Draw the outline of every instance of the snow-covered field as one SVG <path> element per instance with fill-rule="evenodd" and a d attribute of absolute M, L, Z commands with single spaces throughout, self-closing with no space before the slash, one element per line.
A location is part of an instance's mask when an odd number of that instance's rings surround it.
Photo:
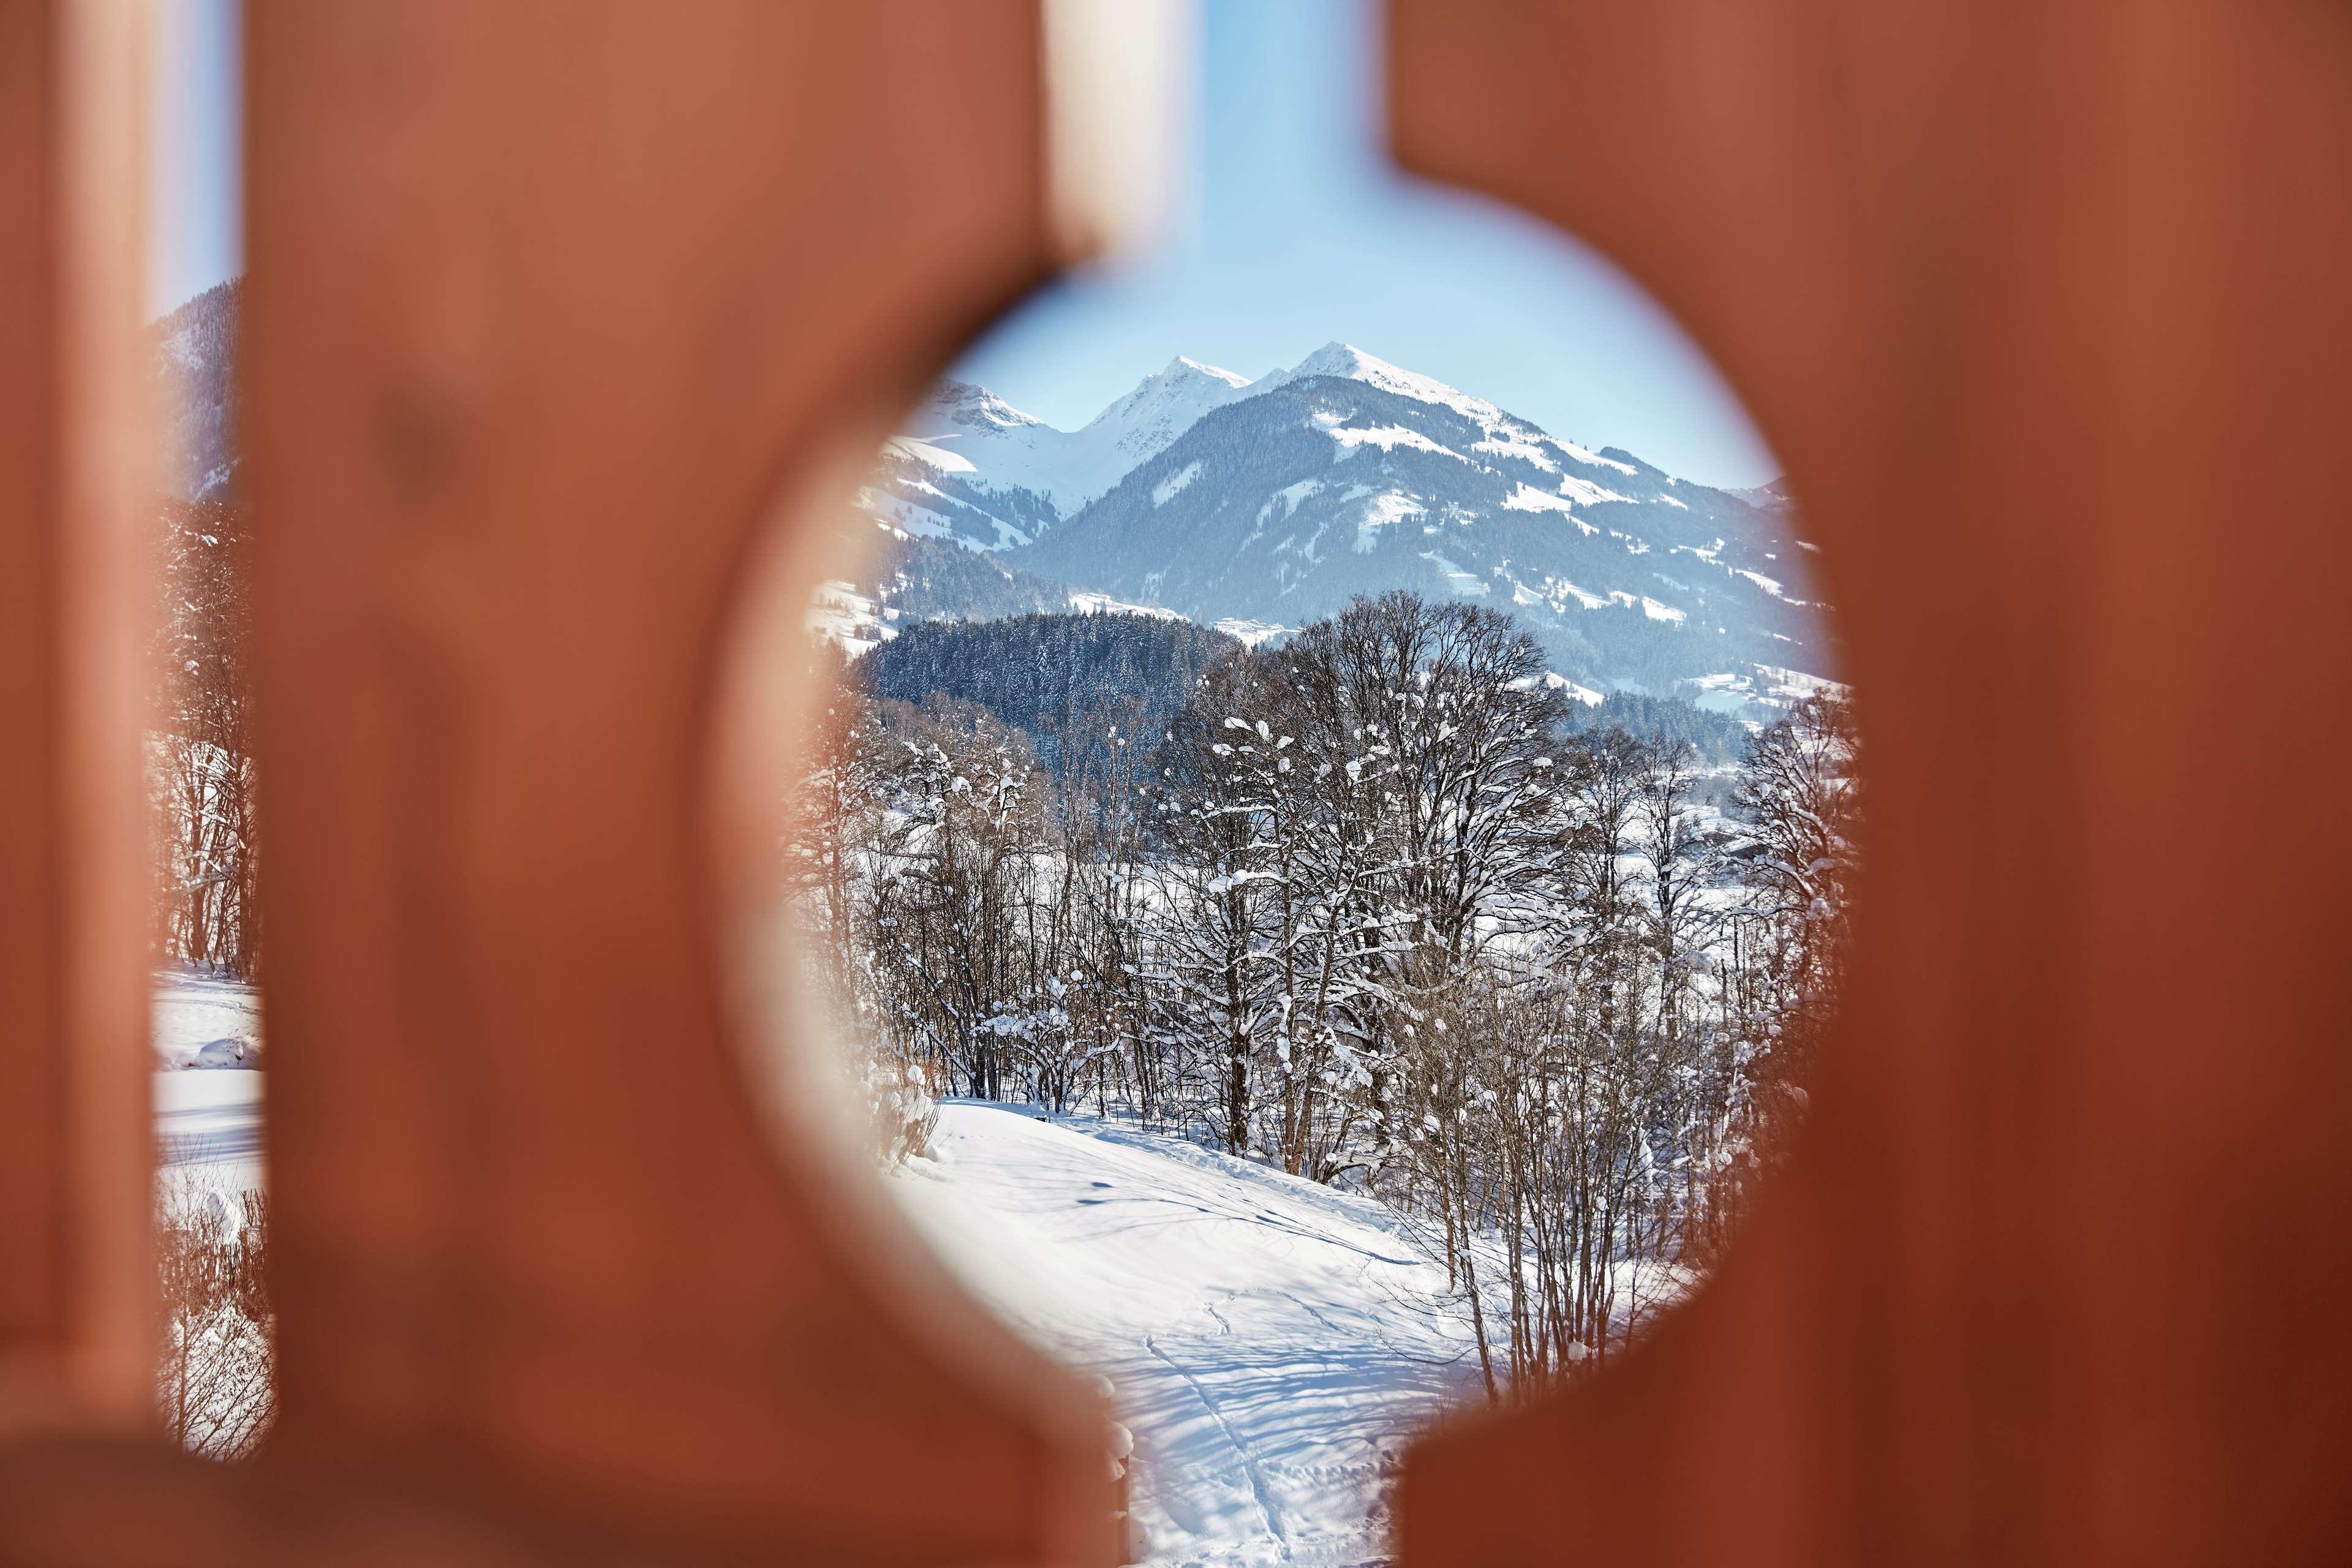
<path fill-rule="evenodd" d="M 1385 1559 L 1387 1483 L 1410 1433 L 1446 1401 L 1470 1394 L 1477 1374 L 1465 1325 L 1445 1293 L 1444 1269 L 1420 1258 L 1375 1204 L 1184 1142 L 1085 1118 L 1049 1119 L 1027 1108 L 951 1101 L 943 1107 L 930 1157 L 914 1159 L 888 1185 L 950 1263 L 1018 1330 L 1068 1363 L 1108 1379 L 1118 1418 L 1134 1433 L 1130 1534 L 1136 1557 L 1160 1565 L 1356 1564 Z"/>
<path fill-rule="evenodd" d="M 955 1269 L 1018 1331 L 1067 1363 L 1108 1380 L 1117 1416 L 1131 1431 L 1130 1534 L 1135 1557 L 1156 1565 L 1338 1567 L 1384 1560 L 1388 1482 L 1411 1432 L 1444 1404 L 1475 1391 L 1475 1355 L 1441 1268 L 1421 1258 L 1378 1205 L 1175 1139 L 1083 1117 L 1054 1119 L 1028 1108 L 953 1100 L 943 1106 L 929 1155 L 908 1162 L 886 1184 Z M 156 1128 L 168 1162 L 206 1187 L 230 1194 L 261 1184 L 263 1072 L 250 1067 L 194 1067 L 207 1045 L 261 1037 L 257 999 L 234 983 L 159 974 L 154 1002 Z"/>
<path fill-rule="evenodd" d="M 239 1066 L 257 1062 L 261 1030 L 258 998 L 250 986 L 240 982 L 166 969 L 154 973 L 151 1005 L 152 1038 L 159 1069 L 180 1069 L 197 1065 L 206 1046 L 240 1046 L 244 1051 L 216 1051 L 211 1060 L 218 1062 L 242 1055 Z"/>
<path fill-rule="evenodd" d="M 264 1076 L 259 1069 L 261 1030 L 258 997 L 242 983 L 167 971 L 157 973 L 152 1000 L 151 1028 L 156 1060 L 152 1089 L 161 1158 L 170 1165 L 200 1168 L 205 1184 L 231 1192 L 261 1185 L 262 1100 Z"/>

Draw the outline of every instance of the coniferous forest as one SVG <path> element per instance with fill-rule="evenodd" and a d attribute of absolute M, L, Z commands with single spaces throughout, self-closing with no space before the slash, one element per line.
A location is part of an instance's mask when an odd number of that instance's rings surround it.
<path fill-rule="evenodd" d="M 856 668 L 861 686 L 876 699 L 919 702 L 934 695 L 979 705 L 1032 739 L 1039 762 L 1057 776 L 1103 768 L 1111 747 L 1161 735 L 1208 668 L 1240 647 L 1231 637 L 1185 620 L 1124 615 L 1030 614 L 984 622 L 924 622 L 913 624 L 862 658 Z"/>

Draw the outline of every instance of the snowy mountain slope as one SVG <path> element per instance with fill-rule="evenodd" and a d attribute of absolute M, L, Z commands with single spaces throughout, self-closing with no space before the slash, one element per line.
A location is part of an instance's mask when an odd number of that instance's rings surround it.
<path fill-rule="evenodd" d="M 236 344 L 242 300 L 242 279 L 231 279 L 204 292 L 150 327 L 153 374 L 162 384 L 174 467 L 170 481 L 173 491 L 189 500 L 213 499 L 226 491 L 238 460 L 234 426 L 236 405 Z"/>
<path fill-rule="evenodd" d="M 859 580 L 830 579 L 817 584 L 803 615 L 803 628 L 830 641 L 853 659 L 897 636 L 902 624 L 922 621 L 992 621 L 1032 614 L 1133 616 L 1180 623 L 1188 619 L 1173 610 L 1120 601 L 1106 595 L 1080 590 L 1005 563 L 998 554 L 964 549 L 940 540 L 911 535 L 885 524 L 878 527 Z M 1263 640 L 1286 629 L 1236 623 L 1243 640 Z"/>
<path fill-rule="evenodd" d="M 1073 457 L 1072 434 L 1045 425 L 976 385 L 943 379 L 915 412 L 901 435 L 887 442 L 868 484 L 856 494 L 856 509 L 882 523 L 919 537 L 953 541 L 969 548 L 992 552 L 1027 542 L 1084 500 L 1066 476 Z"/>
<path fill-rule="evenodd" d="M 1179 357 L 1076 431 L 1063 431 L 1020 411 L 986 389 L 950 380 L 940 381 L 881 455 L 873 481 L 858 497 L 859 509 L 897 527 L 925 537 L 950 538 L 971 548 L 993 552 L 1025 544 L 1096 497 L 1191 427 L 1204 414 L 1244 394 L 1246 378 Z"/>
<path fill-rule="evenodd" d="M 804 612 L 803 626 L 833 641 L 853 658 L 894 635 L 902 620 L 984 619 L 1084 607 L 1069 586 L 1007 564 L 998 555 L 961 548 L 953 542 L 916 535 L 853 513 L 848 521 L 865 556 L 856 580 L 829 580 L 819 584 Z"/>
<path fill-rule="evenodd" d="M 917 1158 L 889 1186 L 956 1269 L 1019 1331 L 1074 1364 L 1108 1379 L 1117 1416 L 1134 1434 L 1130 1519 L 1138 1557 L 1152 1563 L 1339 1565 L 1383 1558 L 1387 1479 L 1409 1433 L 1444 1403 L 1473 1392 L 1475 1357 L 1444 1289 L 1444 1273 L 1391 1234 L 1378 1205 L 1222 1153 L 1082 1119 L 1049 1121 L 1024 1108 L 952 1101 L 943 1108 L 931 1158 Z"/>
<path fill-rule="evenodd" d="M 1145 379 L 1135 390 L 1115 403 L 1078 432 L 1092 468 L 1078 476 L 1084 502 L 1102 494 L 1134 468 L 1161 451 L 1213 409 L 1254 394 L 1259 388 L 1244 376 L 1180 356 L 1159 373 Z"/>
<path fill-rule="evenodd" d="M 1183 615 L 1254 640 L 1336 611 L 1353 595 L 1402 587 L 1507 606 L 1545 639 L 1558 672 L 1589 690 L 1678 694 L 1727 712 L 1762 717 L 1837 670 L 1832 616 L 1809 584 L 1810 549 L 1785 481 L 1735 493 L 1676 480 L 1626 453 L 1564 442 L 1483 399 L 1338 342 L 1254 381 L 1180 356 L 1076 431 L 1056 429 L 971 384 L 942 381 L 882 452 L 843 524 L 881 546 L 859 580 L 828 584 L 812 623 L 847 644 L 869 644 L 902 617 L 982 618 L 1040 610 L 1112 606 Z M 220 495 L 234 485 L 239 282 L 203 294 L 152 327 L 155 374 L 167 384 L 182 461 L 173 487 L 185 496 Z"/>
<path fill-rule="evenodd" d="M 1253 382 L 1180 357 L 1076 432 L 1050 427 L 977 385 L 943 382 L 882 454 L 856 512 L 894 533 L 984 552 L 1076 595 L 1237 628 L 1297 626 L 1340 609 L 1354 595 L 1401 588 L 1508 608 L 1544 641 L 1557 672 L 1586 690 L 1679 695 L 1727 712 L 1762 718 L 1837 668 L 1831 615 L 1810 585 L 1810 550 L 1783 483 L 1737 493 L 1684 482 L 1624 452 L 1566 442 L 1488 401 L 1336 342 Z M 950 602 L 931 613 L 971 617 L 1003 612 Z"/>
<path fill-rule="evenodd" d="M 1795 510 L 1795 501 L 1786 479 L 1781 477 L 1762 486 L 1735 489 L 1727 492 L 1765 511 L 1782 512 Z"/>
<path fill-rule="evenodd" d="M 1012 558 L 1026 567 L 1103 593 L 1178 610 L 1196 619 L 1247 618 L 1294 626 L 1338 611 L 1352 595 L 1408 587 L 1435 597 L 1469 597 L 1512 610 L 1545 640 L 1560 672 L 1589 686 L 1662 692 L 1721 675 L 1713 690 L 1763 696 L 1773 684 L 1754 675 L 1762 667 L 1824 673 L 1835 668 L 1792 513 L 1760 509 L 1727 492 L 1680 481 L 1616 449 L 1595 452 L 1559 439 L 1485 401 L 1336 343 L 1211 412 L 1105 494 Z"/>

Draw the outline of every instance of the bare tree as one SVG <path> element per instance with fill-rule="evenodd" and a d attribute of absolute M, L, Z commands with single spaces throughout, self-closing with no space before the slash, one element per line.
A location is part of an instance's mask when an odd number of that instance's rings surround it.
<path fill-rule="evenodd" d="M 1578 731 L 1535 646 L 1504 614 L 1391 594 L 1307 628 L 1281 648 L 1234 654 L 1205 669 L 1161 737 L 1138 736 L 1135 700 L 1074 701 L 1047 726 L 1059 776 L 986 710 L 937 700 L 919 710 L 845 694 L 805 786 L 812 837 L 787 848 L 798 893 L 835 939 L 830 960 L 872 1029 L 871 1057 L 971 1094 L 1119 1111 L 1381 1198 L 1444 1265 L 1465 1306 L 1490 1395 L 1516 1398 L 1601 1366 L 1710 1263 L 1802 1099 L 1794 1087 L 1840 985 L 1856 812 L 1853 726 L 1841 705 L 1810 701 L 1756 736 L 1734 779 L 1708 778 L 1687 743 L 1608 728 Z"/>
<path fill-rule="evenodd" d="M 250 535 L 242 509 L 231 502 L 173 502 L 163 508 L 165 567 L 155 664 L 160 680 L 159 727 L 150 737 L 150 789 L 154 816 L 157 940 L 162 954 L 247 980 L 258 976 L 262 957 L 257 879 L 259 864 L 256 779 L 252 752 Z"/>
<path fill-rule="evenodd" d="M 274 1415 L 274 1314 L 266 1285 L 270 1213 L 266 1194 L 257 1190 L 224 1193 L 188 1174 L 187 1167 L 169 1164 L 159 1194 L 156 1231 L 163 1338 L 157 1381 L 158 1414 L 168 1436 L 189 1452 L 221 1461 L 241 1458 L 257 1445 Z"/>

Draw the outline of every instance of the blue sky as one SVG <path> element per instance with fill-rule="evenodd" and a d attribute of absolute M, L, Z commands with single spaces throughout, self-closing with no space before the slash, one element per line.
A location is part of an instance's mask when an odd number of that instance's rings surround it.
<path fill-rule="evenodd" d="M 1717 484 L 1759 484 L 1779 471 L 1733 396 L 1701 353 L 1645 294 L 1588 248 L 1502 205 L 1400 177 L 1382 156 L 1377 117 L 1377 11 L 1366 0 L 1206 0 L 1190 193 L 1164 246 L 1139 264 L 1074 275 L 1040 292 L 971 345 L 950 370 L 1053 424 L 1074 428 L 1180 353 L 1255 377 L 1336 339 L 1490 399 L 1559 436 L 1591 446 L 1618 445 L 1682 477 Z M 235 0 L 170 0 L 155 126 L 156 225 L 150 304 L 158 315 L 239 269 L 237 6 Z"/>
<path fill-rule="evenodd" d="M 166 0 L 159 5 L 158 70 L 151 122 L 151 235 L 148 301 L 151 315 L 163 314 L 241 268 L 240 68 L 237 0 Z"/>
<path fill-rule="evenodd" d="M 1072 276 L 1041 292 L 971 345 L 949 374 L 982 384 L 1052 425 L 1076 426 L 1179 353 L 1255 377 L 1336 339 L 1486 398 L 1567 439 L 1622 447 L 1674 473 L 1712 484 L 1759 484 L 1780 472 L 1735 397 L 1685 333 L 1618 269 L 1553 228 L 1495 202 L 1402 177 L 1384 156 L 1379 126 L 1377 8 L 1362 0 L 1206 0 L 1194 192 L 1161 253 L 1120 271 Z"/>

